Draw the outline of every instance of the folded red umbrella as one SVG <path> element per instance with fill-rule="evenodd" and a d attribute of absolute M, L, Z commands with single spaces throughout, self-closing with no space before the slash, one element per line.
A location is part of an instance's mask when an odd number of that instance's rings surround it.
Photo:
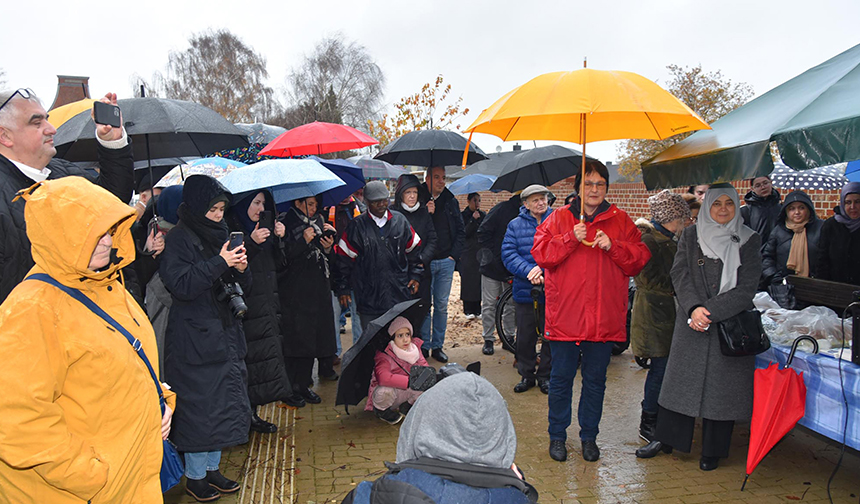
<path fill-rule="evenodd" d="M 784 369 L 780 369 L 776 362 L 764 369 L 756 369 L 754 377 L 754 402 L 750 430 L 750 439 L 746 469 L 746 476 L 741 489 L 742 491 L 751 473 L 777 442 L 787 434 L 805 414 L 806 390 L 802 373 L 798 374 L 790 368 L 798 343 L 804 339 L 813 342 L 815 354 L 818 350 L 817 340 L 809 336 L 802 336 L 795 339 Z"/>
<path fill-rule="evenodd" d="M 377 140 L 354 128 L 340 124 L 320 122 L 313 122 L 289 130 L 277 137 L 264 148 L 259 154 L 281 157 L 288 157 L 306 155 L 320 155 L 328 153 L 361 148 L 379 143 Z"/>

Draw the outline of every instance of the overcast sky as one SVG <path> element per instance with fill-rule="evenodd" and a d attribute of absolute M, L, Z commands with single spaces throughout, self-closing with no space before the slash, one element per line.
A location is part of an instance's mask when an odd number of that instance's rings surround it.
<path fill-rule="evenodd" d="M 860 18 L 860 0 L 773 1 L 753 0 L 612 0 L 581 1 L 437 0 L 418 2 L 405 0 L 193 1 L 92 2 L 44 0 L 35 8 L 26 2 L 5 2 L 0 42 L 3 52 L 0 66 L 6 73 L 7 88 L 32 87 L 48 107 L 55 97 L 57 74 L 89 76 L 93 98 L 112 90 L 122 97 L 131 96 L 130 76 L 136 72 L 148 80 L 155 70 L 163 71 L 169 51 L 186 50 L 189 36 L 209 28 L 227 28 L 267 59 L 271 87 L 282 90 L 287 73 L 324 36 L 339 32 L 365 46 L 387 76 L 386 101 L 391 105 L 441 74 L 472 111 L 460 124 L 465 128 L 481 111 L 511 89 L 545 72 L 580 69 L 586 55 L 589 68 L 633 71 L 660 83 L 670 78 L 665 65 L 702 66 L 705 71 L 721 70 L 726 78 L 751 84 L 757 96 L 790 78 L 860 43 L 857 22 Z M 587 152 L 607 162 L 616 159 L 615 142 L 589 143 Z M 475 134 L 474 140 L 486 151 L 512 148 L 495 137 Z"/>

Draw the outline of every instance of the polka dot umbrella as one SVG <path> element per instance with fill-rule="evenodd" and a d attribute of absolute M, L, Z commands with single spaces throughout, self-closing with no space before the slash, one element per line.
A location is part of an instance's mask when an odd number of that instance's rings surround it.
<path fill-rule="evenodd" d="M 845 168 L 844 163 L 835 165 L 822 167 L 801 171 L 797 171 L 784 164 L 776 162 L 774 170 L 770 176 L 772 182 L 775 187 L 788 190 L 824 190 L 841 189 L 848 180 L 844 175 Z"/>

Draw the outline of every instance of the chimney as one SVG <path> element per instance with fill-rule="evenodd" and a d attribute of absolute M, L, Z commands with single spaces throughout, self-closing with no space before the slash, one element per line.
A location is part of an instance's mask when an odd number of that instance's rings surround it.
<path fill-rule="evenodd" d="M 512 150 L 516 152 L 516 151 L 520 151 L 522 150 L 522 146 L 517 143 L 513 146 Z"/>
<path fill-rule="evenodd" d="M 58 75 L 58 85 L 55 99 L 49 110 L 49 111 L 61 106 L 90 97 L 88 82 L 89 77 L 85 76 L 76 76 Z"/>

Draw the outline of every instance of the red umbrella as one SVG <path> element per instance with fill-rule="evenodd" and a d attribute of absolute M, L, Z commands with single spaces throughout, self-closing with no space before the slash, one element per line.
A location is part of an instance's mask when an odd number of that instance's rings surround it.
<path fill-rule="evenodd" d="M 754 403 L 750 429 L 750 439 L 746 469 L 746 475 L 741 490 L 743 490 L 748 478 L 758 464 L 784 435 L 788 433 L 805 414 L 806 391 L 802 371 L 799 375 L 789 368 L 800 340 L 810 340 L 813 344 L 815 353 L 818 353 L 818 344 L 814 338 L 804 335 L 795 339 L 784 369 L 779 369 L 778 363 L 773 363 L 766 369 L 756 369 L 754 379 Z"/>
<path fill-rule="evenodd" d="M 314 122 L 291 129 L 280 135 L 267 145 L 259 154 L 281 157 L 288 157 L 306 155 L 320 155 L 328 153 L 360 148 L 372 145 L 379 144 L 377 140 L 351 127 L 339 124 L 320 122 Z"/>

